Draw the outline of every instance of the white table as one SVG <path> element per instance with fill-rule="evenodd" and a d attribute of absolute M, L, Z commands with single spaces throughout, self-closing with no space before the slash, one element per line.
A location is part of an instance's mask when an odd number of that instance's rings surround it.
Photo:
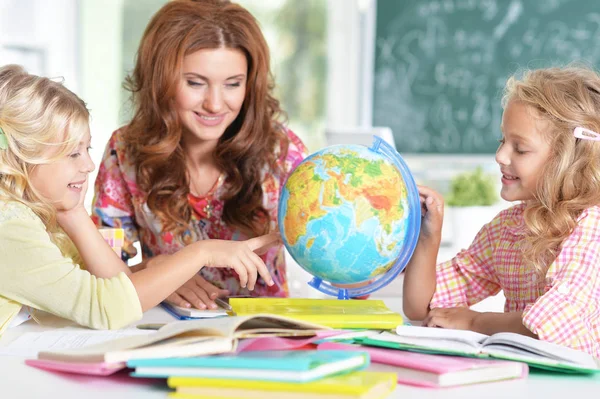
<path fill-rule="evenodd" d="M 122 374 L 110 377 L 92 377 L 42 371 L 25 365 L 22 357 L 0 356 L 0 395 L 1 399 L 42 398 L 46 397 L 68 399 L 116 399 L 120 398 L 141 399 L 166 398 L 169 391 L 164 380 L 138 379 Z M 438 398 L 442 399 L 491 398 L 531 399 L 536 398 L 570 398 L 597 397 L 600 392 L 600 377 L 571 376 L 556 374 L 540 374 L 536 373 L 523 380 L 508 381 L 439 390 L 421 388 L 399 385 L 390 398 Z M 0 341 L 1 346 L 25 332 L 45 330 L 32 321 L 7 331 Z M 135 324 L 173 321 L 172 317 L 159 308 L 154 308 L 146 313 L 141 321 Z M 400 305 L 398 299 L 385 299 L 388 306 L 396 311 Z"/>

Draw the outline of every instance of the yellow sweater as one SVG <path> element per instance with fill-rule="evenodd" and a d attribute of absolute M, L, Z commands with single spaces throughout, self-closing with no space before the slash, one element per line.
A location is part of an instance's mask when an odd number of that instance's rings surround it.
<path fill-rule="evenodd" d="M 41 219 L 29 208 L 19 202 L 8 202 L 0 200 L 0 336 L 24 305 L 48 312 L 76 322 L 81 325 L 97 329 L 114 329 L 123 327 L 142 317 L 141 306 L 133 284 L 124 272 L 112 278 L 97 278 L 73 262 L 72 256 L 64 255 L 60 248 L 52 242 Z"/>

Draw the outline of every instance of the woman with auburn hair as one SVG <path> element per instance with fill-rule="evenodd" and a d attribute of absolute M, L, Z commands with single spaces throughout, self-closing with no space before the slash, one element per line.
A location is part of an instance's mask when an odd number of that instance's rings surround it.
<path fill-rule="evenodd" d="M 97 225 L 125 228 L 126 236 L 123 257 L 127 259 L 135 255 L 134 242 L 140 241 L 143 260 L 138 268 L 151 267 L 161 255 L 174 253 L 191 243 L 212 238 L 242 240 L 277 230 L 277 207 L 280 188 L 289 173 L 305 156 L 306 148 L 297 136 L 279 121 L 282 112 L 272 92 L 274 86 L 269 68 L 269 49 L 257 22 L 247 10 L 236 4 L 215 0 L 175 0 L 166 4 L 152 18 L 141 41 L 134 70 L 124 85 L 132 94 L 134 116 L 129 124 L 114 132 L 107 146 L 96 181 L 93 214 Z M 252 293 L 240 284 L 236 272 L 225 268 L 205 268 L 170 296 L 168 300 L 180 306 L 215 309 L 215 298 L 228 295 L 248 295 L 286 297 L 288 293 L 283 245 L 277 245 L 264 254 L 263 259 L 276 283 L 270 287 L 259 277 Z"/>

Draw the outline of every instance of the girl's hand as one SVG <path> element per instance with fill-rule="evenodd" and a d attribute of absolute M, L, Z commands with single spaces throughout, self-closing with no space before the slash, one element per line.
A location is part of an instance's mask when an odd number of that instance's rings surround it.
<path fill-rule="evenodd" d="M 85 209 L 85 208 L 84 204 L 86 195 L 88 188 L 89 179 L 86 178 L 86 179 L 83 185 L 82 184 L 82 189 L 80 194 L 80 198 L 77 207 Z"/>
<path fill-rule="evenodd" d="M 212 267 L 230 267 L 234 269 L 238 275 L 240 280 L 240 284 L 242 288 L 246 287 L 250 290 L 254 289 L 258 275 L 262 276 L 268 286 L 272 286 L 274 283 L 266 266 L 257 253 L 263 253 L 273 246 L 281 244 L 281 238 L 278 232 L 265 235 L 244 241 L 208 240 L 198 242 L 202 247 L 202 251 L 206 253 L 206 261 L 205 266 Z"/>
<path fill-rule="evenodd" d="M 424 186 L 418 186 L 418 188 L 422 209 L 423 220 L 422 220 L 420 236 L 424 238 L 441 237 L 441 231 L 443 222 L 444 208 L 444 201 L 442 196 L 434 190 Z"/>
<path fill-rule="evenodd" d="M 216 309 L 217 306 L 214 300 L 219 297 L 227 297 L 231 292 L 216 287 L 199 275 L 195 275 L 175 292 L 165 299 L 178 306 L 190 308 L 192 306 L 201 309 Z"/>
<path fill-rule="evenodd" d="M 68 223 L 72 223 L 76 221 L 78 217 L 84 216 L 89 218 L 89 214 L 85 209 L 84 203 L 88 187 L 88 180 L 87 178 L 82 187 L 78 204 L 74 208 L 67 210 L 57 210 L 57 221 L 61 227 L 65 228 Z"/>
<path fill-rule="evenodd" d="M 469 330 L 473 330 L 474 320 L 479 313 L 468 308 L 464 307 L 458 307 L 454 308 L 435 308 L 431 310 L 423 321 L 422 325 L 429 327 L 438 327 L 452 329 Z"/>

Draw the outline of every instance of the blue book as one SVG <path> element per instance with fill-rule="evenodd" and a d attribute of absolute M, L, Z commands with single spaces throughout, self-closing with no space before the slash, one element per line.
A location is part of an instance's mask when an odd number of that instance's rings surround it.
<path fill-rule="evenodd" d="M 208 356 L 202 357 L 151 359 L 141 359 L 128 361 L 127 366 L 136 369 L 132 376 L 162 378 L 175 376 L 180 377 L 194 377 L 246 379 L 276 381 L 303 382 L 316 380 L 327 376 L 339 374 L 365 368 L 370 364 L 370 358 L 368 352 L 355 352 L 335 350 L 318 351 L 314 350 L 295 350 L 290 351 L 260 351 L 244 352 L 237 355 Z"/>
<path fill-rule="evenodd" d="M 228 316 L 227 310 L 219 306 L 217 309 L 206 309 L 186 308 L 177 306 L 171 303 L 165 302 L 161 303 L 162 308 L 174 317 L 179 320 L 192 320 L 205 318 L 224 317 Z"/>

